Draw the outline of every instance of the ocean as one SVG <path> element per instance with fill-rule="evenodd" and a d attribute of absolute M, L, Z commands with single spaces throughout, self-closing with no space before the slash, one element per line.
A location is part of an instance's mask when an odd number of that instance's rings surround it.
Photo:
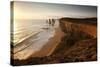
<path fill-rule="evenodd" d="M 58 20 L 55 20 L 55 23 L 52 27 L 52 25 L 48 23 L 47 19 L 43 20 L 37 20 L 27 19 L 29 20 L 23 19 L 18 19 L 20 20 L 16 19 L 18 20 L 14 20 L 13 26 L 13 30 L 12 35 L 13 33 L 13 41 L 14 45 L 13 43 L 14 48 L 13 49 L 14 59 L 21 59 L 19 60 L 25 59 L 29 57 L 37 51 L 41 50 L 41 49 L 49 40 L 51 38 L 55 35 L 55 27 L 56 29 L 59 25 L 59 24 Z"/>

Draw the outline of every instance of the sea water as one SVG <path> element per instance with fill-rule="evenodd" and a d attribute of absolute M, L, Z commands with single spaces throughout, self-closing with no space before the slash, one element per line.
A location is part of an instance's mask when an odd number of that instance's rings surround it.
<path fill-rule="evenodd" d="M 12 31 L 13 35 L 13 44 L 14 42 L 13 47 L 14 45 L 13 51 L 14 55 L 14 59 L 25 59 L 32 55 L 33 54 L 37 51 L 41 50 L 41 49 L 49 40 L 49 39 L 53 37 L 55 33 L 55 27 L 56 29 L 59 25 L 59 23 L 56 19 L 55 25 L 54 23 L 54 26 L 53 26 L 49 24 L 48 24 L 46 20 L 37 20 L 27 19 L 29 20 L 23 19 L 25 20 L 21 19 L 16 19 L 18 20 L 14 20 L 13 27 L 13 33 Z"/>

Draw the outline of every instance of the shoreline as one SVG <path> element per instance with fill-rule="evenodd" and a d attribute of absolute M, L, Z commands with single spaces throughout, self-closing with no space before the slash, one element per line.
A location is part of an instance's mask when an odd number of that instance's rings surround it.
<path fill-rule="evenodd" d="M 30 56 L 31 57 L 42 57 L 51 55 L 54 50 L 58 44 L 59 44 L 61 39 L 64 35 L 64 33 L 61 29 L 60 27 L 56 28 L 55 29 L 55 33 L 54 37 L 50 38 L 50 39 L 41 49 Z"/>
<path fill-rule="evenodd" d="M 16 65 L 27 65 L 34 64 L 32 65 L 43 64 L 61 63 L 72 62 L 80 62 L 93 61 L 97 61 L 97 37 L 96 33 L 97 35 L 97 29 L 96 31 L 97 27 L 95 23 L 95 26 L 92 26 L 90 22 L 88 25 L 84 23 L 84 24 L 80 22 L 80 24 L 76 22 L 73 22 L 65 20 L 60 19 L 59 21 L 60 23 L 59 27 L 55 28 L 55 35 L 45 44 L 44 45 L 41 49 L 42 50 L 35 52 L 37 53 L 30 55 L 32 56 L 27 57 L 29 58 L 24 60 L 13 59 L 11 58 L 12 61 L 15 61 L 11 64 Z M 84 22 L 85 22 L 87 21 L 84 20 Z M 83 23 L 83 20 L 82 21 Z M 47 56 L 44 56 L 45 55 Z"/>

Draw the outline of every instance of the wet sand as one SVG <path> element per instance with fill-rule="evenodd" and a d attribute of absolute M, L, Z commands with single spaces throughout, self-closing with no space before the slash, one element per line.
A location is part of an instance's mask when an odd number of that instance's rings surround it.
<path fill-rule="evenodd" d="M 61 39 L 64 35 L 64 31 L 63 33 L 60 27 L 59 27 L 54 30 L 56 30 L 55 33 L 54 37 L 50 38 L 50 40 L 45 44 L 41 50 L 36 52 L 36 53 L 31 56 L 32 57 L 40 57 L 47 56 L 51 55 L 54 50 L 59 43 L 60 43 Z"/>

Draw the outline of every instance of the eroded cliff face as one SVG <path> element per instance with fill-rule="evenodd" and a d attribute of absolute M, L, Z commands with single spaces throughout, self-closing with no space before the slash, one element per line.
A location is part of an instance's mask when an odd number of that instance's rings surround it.
<path fill-rule="evenodd" d="M 62 29 L 65 33 L 67 33 L 71 34 L 69 33 L 73 31 L 74 32 L 79 32 L 80 31 L 88 34 L 94 37 L 95 39 L 97 36 L 97 20 L 96 19 L 92 21 L 91 22 L 92 18 L 87 20 L 88 19 L 77 19 L 76 21 L 76 19 L 62 18 L 58 21 L 60 21 L 60 25 Z M 94 19 L 94 18 L 93 17 L 93 19 Z"/>
<path fill-rule="evenodd" d="M 60 26 L 62 30 L 66 35 L 64 36 L 59 44 L 56 48 L 52 55 L 56 56 L 54 57 L 60 57 L 57 59 L 61 58 L 61 60 L 59 61 L 64 62 L 70 62 L 85 61 L 96 61 L 97 59 L 97 27 L 96 22 L 95 20 L 92 24 L 90 21 L 91 21 L 90 18 L 87 22 L 87 20 L 83 20 L 82 18 L 82 20 L 78 20 L 78 19 L 73 21 L 73 19 L 70 19 L 70 20 L 66 18 L 58 20 L 60 21 Z M 63 56 L 60 55 L 63 54 Z"/>

